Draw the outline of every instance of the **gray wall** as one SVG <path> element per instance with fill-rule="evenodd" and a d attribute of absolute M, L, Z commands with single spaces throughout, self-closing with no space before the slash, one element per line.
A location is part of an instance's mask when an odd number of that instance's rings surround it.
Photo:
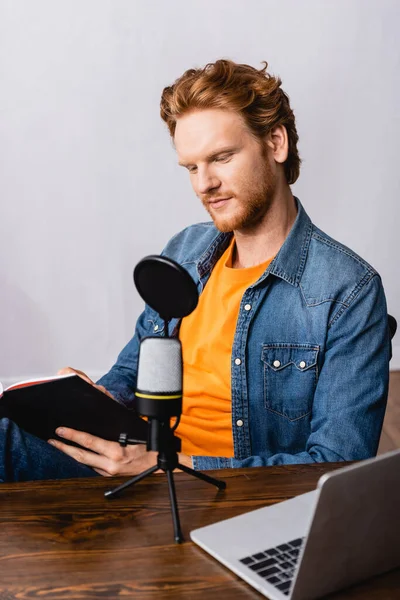
<path fill-rule="evenodd" d="M 158 116 L 161 90 L 188 68 L 226 57 L 257 66 L 266 59 L 272 72 L 281 76 L 297 116 L 303 167 L 301 177 L 294 189 L 317 225 L 364 256 L 382 275 L 390 310 L 400 321 L 400 290 L 398 278 L 400 183 L 398 141 L 400 133 L 399 71 L 400 63 L 400 2 L 396 0 L 168 0 L 0 0 L 0 156 L 1 248 L 0 377 L 4 384 L 29 376 L 52 374 L 60 367 L 72 364 L 95 377 L 107 370 L 131 334 L 142 303 L 132 283 L 132 268 L 143 255 L 159 252 L 172 234 L 189 223 L 208 218 L 191 190 L 186 170 L 179 168 L 166 128 Z M 400 368 L 400 333 L 395 343 L 392 368 Z"/>

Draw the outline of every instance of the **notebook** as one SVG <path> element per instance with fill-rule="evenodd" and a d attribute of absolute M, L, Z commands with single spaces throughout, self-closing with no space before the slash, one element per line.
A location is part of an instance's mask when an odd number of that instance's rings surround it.
<path fill-rule="evenodd" d="M 118 441 L 120 433 L 126 433 L 131 437 L 146 442 L 148 425 L 133 409 L 129 409 L 111 398 L 76 374 L 59 376 L 22 382 L 11 386 L 4 390 L 0 383 L 0 417 L 7 417 L 16 423 L 24 430 L 46 440 L 59 437 L 55 434 L 56 427 L 63 426 L 86 432 L 110 441 Z M 63 438 L 63 443 L 72 443 Z"/>

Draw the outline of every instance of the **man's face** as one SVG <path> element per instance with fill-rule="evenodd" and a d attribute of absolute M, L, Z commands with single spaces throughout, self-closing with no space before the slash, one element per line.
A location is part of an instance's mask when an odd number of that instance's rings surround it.
<path fill-rule="evenodd" d="M 174 140 L 180 164 L 188 169 L 193 188 L 213 220 L 217 228 L 221 231 L 247 230 L 253 228 L 266 214 L 270 206 L 276 188 L 277 177 L 273 159 L 269 154 L 267 145 L 259 142 L 252 136 L 241 116 L 232 111 L 217 109 L 207 109 L 190 112 L 177 120 Z"/>

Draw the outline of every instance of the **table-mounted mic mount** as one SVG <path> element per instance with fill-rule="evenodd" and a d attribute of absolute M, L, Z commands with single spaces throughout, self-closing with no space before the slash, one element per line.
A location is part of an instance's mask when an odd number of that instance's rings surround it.
<path fill-rule="evenodd" d="M 163 336 L 144 338 L 140 345 L 135 409 L 138 414 L 148 418 L 148 436 L 146 442 L 128 437 L 127 433 L 120 433 L 119 442 L 123 447 L 129 444 L 146 444 L 146 449 L 158 452 L 157 464 L 114 489 L 106 492 L 104 496 L 111 499 L 128 487 L 160 469 L 167 475 L 174 530 L 174 540 L 178 543 L 183 541 L 177 504 L 173 470 L 178 469 L 216 486 L 220 490 L 226 489 L 226 483 L 179 463 L 178 453 L 181 449 L 181 440 L 174 435 L 182 412 L 182 356 L 180 340 L 168 337 L 168 326 L 172 318 L 184 318 L 196 308 L 198 301 L 198 291 L 195 283 L 187 271 L 175 261 L 162 256 L 150 256 L 141 260 L 134 270 L 134 282 L 141 297 L 164 321 Z M 172 417 L 176 417 L 175 424 L 171 427 Z"/>

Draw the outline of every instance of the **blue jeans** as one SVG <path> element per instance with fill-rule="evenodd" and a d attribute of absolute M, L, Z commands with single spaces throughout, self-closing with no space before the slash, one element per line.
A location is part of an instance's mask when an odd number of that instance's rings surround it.
<path fill-rule="evenodd" d="M 20 429 L 15 423 L 7 418 L 0 418 L 0 482 L 10 482 L 53 479 L 61 479 L 99 476 L 92 468 L 81 464 L 41 439 Z"/>

